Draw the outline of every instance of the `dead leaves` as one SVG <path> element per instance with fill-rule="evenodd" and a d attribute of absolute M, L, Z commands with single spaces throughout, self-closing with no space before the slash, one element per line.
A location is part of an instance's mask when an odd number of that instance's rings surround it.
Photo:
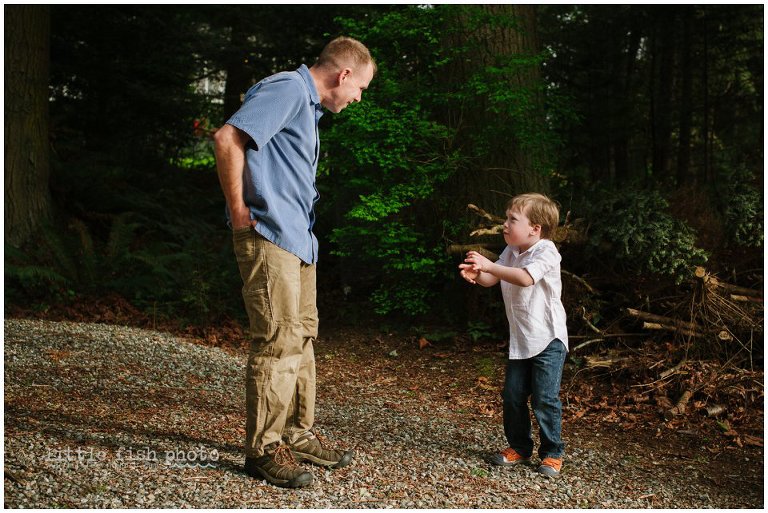
<path fill-rule="evenodd" d="M 483 390 L 492 391 L 499 391 L 499 385 L 494 385 L 489 383 L 489 378 L 483 376 L 479 376 L 476 381 L 476 387 L 477 387 Z"/>

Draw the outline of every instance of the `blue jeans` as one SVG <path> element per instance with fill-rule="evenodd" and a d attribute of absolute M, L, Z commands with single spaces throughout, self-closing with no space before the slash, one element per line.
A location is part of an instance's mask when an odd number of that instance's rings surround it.
<path fill-rule="evenodd" d="M 538 453 L 542 460 L 547 457 L 561 458 L 564 452 L 564 445 L 561 438 L 562 405 L 559 398 L 560 386 L 563 366 L 566 354 L 565 345 L 558 339 L 554 339 L 543 352 L 529 359 L 509 360 L 506 371 L 504 389 L 502 393 L 504 430 L 509 446 L 522 456 L 531 457 L 533 450 L 533 445 L 528 398 L 531 397 L 531 404 L 540 429 L 541 442 Z"/>

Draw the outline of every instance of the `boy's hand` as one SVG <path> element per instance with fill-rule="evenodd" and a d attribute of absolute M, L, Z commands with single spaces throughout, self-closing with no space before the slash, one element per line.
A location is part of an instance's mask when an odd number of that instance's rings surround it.
<path fill-rule="evenodd" d="M 473 270 L 485 272 L 489 272 L 491 267 L 493 264 L 490 260 L 479 253 L 475 251 L 469 251 L 465 260 L 466 263 L 472 264 Z"/>
<path fill-rule="evenodd" d="M 464 279 L 470 283 L 475 284 L 477 279 L 480 274 L 480 271 L 474 268 L 474 266 L 470 264 L 459 264 L 460 274 Z"/>

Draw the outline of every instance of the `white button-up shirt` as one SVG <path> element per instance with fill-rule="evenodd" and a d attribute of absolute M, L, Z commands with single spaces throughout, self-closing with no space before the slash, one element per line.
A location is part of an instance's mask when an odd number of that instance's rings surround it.
<path fill-rule="evenodd" d="M 568 350 L 568 340 L 565 311 L 561 301 L 562 284 L 560 270 L 561 257 L 554 243 L 547 239 L 542 239 L 521 254 L 516 246 L 507 246 L 499 257 L 498 264 L 510 267 L 526 269 L 534 281 L 533 285 L 526 287 L 517 286 L 501 280 L 501 288 L 510 329 L 509 359 L 526 359 L 538 355 L 556 338 L 561 340 Z"/>

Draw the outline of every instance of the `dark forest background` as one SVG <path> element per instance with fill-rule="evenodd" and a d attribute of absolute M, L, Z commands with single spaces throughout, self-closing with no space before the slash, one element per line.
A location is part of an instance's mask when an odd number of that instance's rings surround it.
<path fill-rule="evenodd" d="M 570 331 L 575 335 L 612 328 L 626 306 L 668 315 L 670 298 L 692 289 L 694 266 L 702 266 L 734 285 L 763 290 L 763 5 L 606 6 L 536 5 L 412 6 L 18 6 L 5 7 L 5 312 L 84 311 L 106 303 L 126 305 L 152 321 L 204 328 L 246 321 L 209 135 L 234 112 L 248 86 L 272 73 L 311 64 L 326 42 L 338 35 L 351 35 L 369 45 L 380 70 L 360 104 L 322 118 L 319 220 L 319 304 L 321 321 L 408 328 L 431 335 L 503 338 L 506 331 L 499 290 L 478 290 L 457 277 L 460 255 L 448 251 L 452 245 L 481 244 L 490 251 L 501 250 L 501 236 L 468 237 L 481 220 L 466 208 L 469 202 L 500 216 L 510 195 L 536 190 L 558 200 L 569 235 L 560 242 Z"/>

